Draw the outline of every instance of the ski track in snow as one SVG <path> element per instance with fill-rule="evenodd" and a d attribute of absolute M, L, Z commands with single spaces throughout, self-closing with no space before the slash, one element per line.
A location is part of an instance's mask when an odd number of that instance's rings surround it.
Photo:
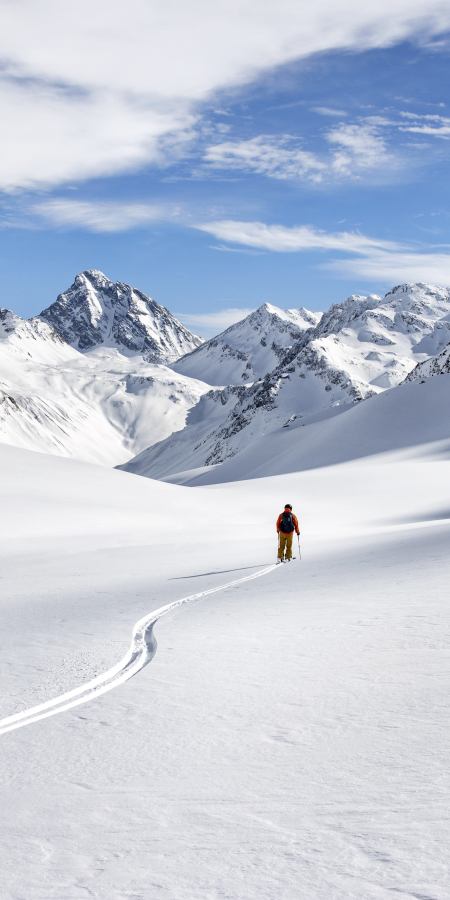
<path fill-rule="evenodd" d="M 151 612 L 139 620 L 134 626 L 131 645 L 125 657 L 113 667 L 85 684 L 48 701 L 0 720 L 0 735 L 70 709 L 95 698 L 118 686 L 138 673 L 152 660 L 156 652 L 157 644 L 153 632 L 153 627 L 160 618 L 181 606 L 207 596 L 265 575 L 278 567 L 274 564 L 252 575 L 194 594 L 173 602 Z"/>

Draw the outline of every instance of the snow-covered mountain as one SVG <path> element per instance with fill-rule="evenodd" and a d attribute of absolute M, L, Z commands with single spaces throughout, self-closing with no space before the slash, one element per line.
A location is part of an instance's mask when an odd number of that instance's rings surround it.
<path fill-rule="evenodd" d="M 178 361 L 172 366 L 176 371 L 218 386 L 250 383 L 272 371 L 284 356 L 288 348 L 298 341 L 305 331 L 317 325 L 322 314 L 302 309 L 282 310 L 268 303 L 264 304 L 242 320 L 227 329 Z"/>
<path fill-rule="evenodd" d="M 78 355 L 60 336 L 52 326 L 43 321 L 38 316 L 27 321 L 18 316 L 9 309 L 0 308 L 0 340 L 4 342 L 1 347 L 19 360 L 27 360 L 32 359 L 36 362 L 55 363 L 74 358 Z"/>
<path fill-rule="evenodd" d="M 370 398 L 363 403 L 351 404 L 346 407 L 331 408 L 317 415 L 296 420 L 287 427 L 280 427 L 264 437 L 258 438 L 238 454 L 221 465 L 207 467 L 200 473 L 182 481 L 186 485 L 195 486 L 238 481 L 329 466 L 380 453 L 402 453 L 411 458 L 448 457 L 450 446 L 450 373 L 441 378 L 401 385 Z"/>
<path fill-rule="evenodd" d="M 39 316 L 26 322 L 8 310 L 0 311 L 0 440 L 24 447 L 127 468 L 159 478 L 194 467 L 210 466 L 231 458 L 263 436 L 331 409 L 339 410 L 403 382 L 411 371 L 411 380 L 446 369 L 450 336 L 450 289 L 421 284 L 397 286 L 384 297 L 353 295 L 340 304 L 334 304 L 323 316 L 303 310 L 281 310 L 266 304 L 222 334 L 174 362 L 183 350 L 200 342 L 159 305 L 127 286 L 110 282 L 100 273 L 93 271 L 77 276 L 74 286 Z M 171 369 L 161 363 L 164 358 L 172 359 Z M 211 388 L 218 381 L 227 387 Z"/>
<path fill-rule="evenodd" d="M 142 356 L 126 357 L 116 349 L 100 348 L 83 354 L 66 343 L 52 327 L 38 317 L 26 322 L 10 311 L 2 309 L 0 313 L 0 442 L 25 448 L 112 466 L 129 459 L 141 450 L 184 427 L 187 412 L 210 386 L 176 373 L 165 366 L 150 363 Z"/>
<path fill-rule="evenodd" d="M 442 374 L 450 374 L 450 342 L 443 351 L 432 357 L 417 365 L 406 377 L 405 382 L 411 382 Z"/>
<path fill-rule="evenodd" d="M 448 343 L 450 332 L 450 289 L 421 284 L 405 284 L 395 288 L 383 298 L 376 295 L 350 297 L 341 304 L 333 304 L 314 328 L 304 332 L 271 373 L 249 386 L 208 392 L 190 412 L 185 429 L 144 452 L 125 466 L 130 471 L 143 471 L 151 477 L 163 477 L 185 469 L 221 463 L 252 444 L 254 440 L 302 417 L 314 415 L 325 409 L 359 401 L 401 383 L 409 371 Z"/>
<path fill-rule="evenodd" d="M 332 367 L 342 368 L 355 381 L 374 388 L 388 388 L 401 383 L 408 372 L 419 362 L 431 355 L 439 352 L 450 341 L 450 289 L 423 284 L 405 284 L 393 288 L 383 299 L 375 295 L 350 297 L 341 304 L 333 304 L 324 315 L 309 340 L 308 347 Z"/>
<path fill-rule="evenodd" d="M 58 297 L 55 302 L 41 313 L 39 318 L 53 327 L 66 342 L 83 353 L 99 347 L 116 348 L 125 356 L 140 354 L 149 362 L 171 363 L 202 344 L 203 340 L 192 333 L 184 326 L 166 309 L 138 290 L 120 282 L 113 283 L 102 273 L 96 270 L 90 270 L 77 275 L 73 285 Z"/>

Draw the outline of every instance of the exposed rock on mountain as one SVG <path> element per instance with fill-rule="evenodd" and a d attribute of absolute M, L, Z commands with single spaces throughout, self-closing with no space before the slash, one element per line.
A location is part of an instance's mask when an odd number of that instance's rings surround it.
<path fill-rule="evenodd" d="M 149 363 L 139 355 L 129 359 L 115 349 L 99 349 L 83 354 L 66 343 L 50 325 L 38 318 L 25 321 L 8 310 L 1 309 L 0 314 L 0 441 L 21 447 L 108 465 L 115 465 L 133 456 L 142 449 L 184 427 L 188 411 L 208 389 L 208 385 L 177 374 L 167 367 Z"/>
<path fill-rule="evenodd" d="M 450 341 L 450 289 L 421 284 L 405 284 L 395 288 L 382 299 L 375 294 L 365 298 L 354 294 L 341 304 L 333 304 L 314 330 L 307 333 L 284 359 L 284 365 L 295 364 L 304 366 L 303 373 L 316 369 L 323 377 L 327 368 L 335 369 L 346 373 L 358 391 L 363 384 L 362 397 L 371 389 L 384 389 L 400 384 L 416 363 L 437 352 Z M 331 388 L 335 380 L 331 375 Z"/>
<path fill-rule="evenodd" d="M 83 353 L 100 346 L 117 348 L 125 357 L 140 354 L 149 362 L 170 363 L 201 345 L 204 341 L 192 333 L 173 317 L 170 312 L 140 291 L 120 282 L 114 283 L 97 270 L 90 270 L 77 275 L 71 288 L 58 296 L 57 300 L 40 314 L 40 319 L 51 325 L 68 344 Z"/>
<path fill-rule="evenodd" d="M 197 472 L 185 472 L 182 481 L 185 485 L 198 486 L 258 478 L 336 464 L 374 454 L 414 449 L 414 454 L 422 458 L 435 455 L 437 451 L 447 455 L 450 448 L 450 374 L 438 379 L 428 379 L 412 384 L 404 384 L 370 398 L 366 402 L 325 410 L 315 416 L 299 419 L 288 428 L 279 428 L 261 438 L 257 438 L 241 452 L 221 465 L 206 467 Z"/>
<path fill-rule="evenodd" d="M 206 342 L 200 347 L 174 364 L 173 368 L 177 371 L 195 378 L 201 378 L 212 385 L 239 384 L 251 383 L 264 376 L 276 366 L 284 356 L 287 349 L 297 342 L 307 329 L 311 329 L 320 321 L 321 313 L 314 313 L 302 308 L 297 310 L 282 310 L 268 303 L 264 303 L 261 307 L 239 322 L 231 326 L 222 333 Z"/>
<path fill-rule="evenodd" d="M 127 470 L 162 478 L 177 471 L 216 464 L 232 458 L 267 434 L 301 427 L 314 416 L 346 408 L 405 380 L 417 380 L 448 370 L 450 331 L 450 289 L 421 284 L 397 286 L 383 298 L 376 295 L 350 297 L 341 304 L 335 304 L 322 316 L 302 310 L 283 311 L 266 304 L 227 331 L 167 367 L 161 360 L 174 359 L 200 341 L 159 305 L 126 285 L 109 282 L 101 273 L 93 271 L 78 275 L 74 285 L 40 316 L 26 322 L 7 310 L 0 310 L 0 441 L 110 465 L 122 463 Z M 230 386 L 210 389 L 216 381 Z"/>
<path fill-rule="evenodd" d="M 350 297 L 341 304 L 334 304 L 315 327 L 304 332 L 271 373 L 234 396 L 234 403 L 230 409 L 231 398 L 218 391 L 208 393 L 190 413 L 184 430 L 161 444 L 155 445 L 124 467 L 156 478 L 187 469 L 186 460 L 191 468 L 216 464 L 233 457 L 257 437 L 327 408 L 362 400 L 402 382 L 409 371 L 433 351 L 448 342 L 450 331 L 450 289 L 421 284 L 397 286 L 383 298 L 376 295 Z M 207 414 L 208 404 L 215 404 L 215 412 Z"/>
<path fill-rule="evenodd" d="M 77 354 L 59 335 L 52 326 L 36 317 L 26 321 L 9 310 L 2 308 L 0 312 L 0 339 L 7 342 L 2 348 L 8 347 L 8 352 L 19 359 L 32 359 L 37 362 L 55 362 L 75 358 Z"/>
<path fill-rule="evenodd" d="M 434 376 L 444 374 L 450 374 L 450 342 L 443 351 L 430 359 L 418 364 L 406 377 L 405 382 L 421 381 L 423 379 Z"/>

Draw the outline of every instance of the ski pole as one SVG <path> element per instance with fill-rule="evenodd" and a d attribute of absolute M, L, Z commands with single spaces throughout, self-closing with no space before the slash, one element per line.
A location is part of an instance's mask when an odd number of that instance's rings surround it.
<path fill-rule="evenodd" d="M 299 538 L 299 535 L 297 535 L 298 539 L 298 544 L 299 556 L 299 560 L 301 560 L 302 559 L 301 554 Z"/>

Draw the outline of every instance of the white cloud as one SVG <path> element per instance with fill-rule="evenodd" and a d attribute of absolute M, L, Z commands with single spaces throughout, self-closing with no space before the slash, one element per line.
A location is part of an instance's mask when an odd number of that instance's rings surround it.
<path fill-rule="evenodd" d="M 353 232 L 342 232 L 330 233 L 307 226 L 288 228 L 278 225 L 267 225 L 257 222 L 222 221 L 196 226 L 224 240 L 277 252 L 296 252 L 316 250 L 327 251 L 341 251 L 352 255 L 343 259 L 334 259 L 322 264 L 321 268 L 327 269 L 340 277 L 349 278 L 357 277 L 390 284 L 394 282 L 425 282 L 450 285 L 450 253 L 432 252 L 432 248 L 418 249 L 412 246 L 370 237 Z"/>
<path fill-rule="evenodd" d="M 427 253 L 413 251 L 381 252 L 374 250 L 369 256 L 362 258 L 336 260 L 326 263 L 322 267 L 341 277 L 354 277 L 367 279 L 388 284 L 396 283 L 419 282 L 450 286 L 450 253 Z"/>
<path fill-rule="evenodd" d="M 325 137 L 330 143 L 339 145 L 341 149 L 335 154 L 332 164 L 332 168 L 337 175 L 353 175 L 357 169 L 375 169 L 385 165 L 388 161 L 392 163 L 392 157 L 388 154 L 384 138 L 380 135 L 378 126 L 372 124 L 350 124 L 339 126 L 329 131 Z"/>
<path fill-rule="evenodd" d="M 330 108 L 326 107 L 315 107 L 311 109 L 318 114 L 326 116 L 339 117 L 345 117 L 349 114 L 344 111 Z"/>
<path fill-rule="evenodd" d="M 290 136 L 261 135 L 245 141 L 228 141 L 209 146 L 204 155 L 204 161 L 212 168 L 252 172 L 280 179 L 302 179 L 315 183 L 338 178 L 360 178 L 362 171 L 382 170 L 384 176 L 388 162 L 391 171 L 401 161 L 387 151 L 386 139 L 380 132 L 381 126 L 391 126 L 391 122 L 375 116 L 369 119 L 357 124 L 341 124 L 327 131 L 325 137 L 328 143 L 339 148 L 330 154 L 320 157 L 295 145 L 296 139 Z"/>
<path fill-rule="evenodd" d="M 82 94 L 73 94 L 58 87 L 34 84 L 25 86 L 9 79 L 0 80 L 0 120 L 9 126 L 2 129 L 2 151 L 0 165 L 0 189 L 11 190 L 17 187 L 31 187 L 60 183 L 67 180 L 82 179 L 136 169 L 150 159 L 158 161 L 160 154 L 158 139 L 172 131 L 177 131 L 181 137 L 194 121 L 182 108 L 158 110 L 141 101 L 105 91 Z"/>
<path fill-rule="evenodd" d="M 312 153 L 296 148 L 291 149 L 292 139 L 288 136 L 276 137 L 268 135 L 261 135 L 250 140 L 235 142 L 228 141 L 208 147 L 204 156 L 204 161 L 212 167 L 250 171 L 280 179 L 288 179 L 305 177 L 313 181 L 321 181 L 322 171 L 326 170 L 327 166 L 316 158 Z"/>
<path fill-rule="evenodd" d="M 420 121 L 423 124 L 415 124 L 400 126 L 399 130 L 405 132 L 410 132 L 424 134 L 438 137 L 446 139 L 450 137 L 450 118 L 445 117 L 438 115 L 420 115 L 402 112 L 402 117 L 418 122 Z"/>
<path fill-rule="evenodd" d="M 300 226 L 291 228 L 279 225 L 268 225 L 258 222 L 242 222 L 230 220 L 225 220 L 200 224 L 195 226 L 200 230 L 210 233 L 219 239 L 248 246 L 279 252 L 297 252 L 305 250 L 336 250 L 360 254 L 364 254 L 370 249 L 374 248 L 393 249 L 400 249 L 403 245 L 393 242 L 370 238 L 354 232 L 346 232 L 328 233 L 309 226 Z"/>
<path fill-rule="evenodd" d="M 187 327 L 195 332 L 200 332 L 203 337 L 213 337 L 233 324 L 241 320 L 255 310 L 252 308 L 226 308 L 212 313 L 195 314 L 183 313 L 175 313 L 176 317 Z"/>
<path fill-rule="evenodd" d="M 159 219 L 168 217 L 167 210 L 155 205 L 134 203 L 92 202 L 56 198 L 31 206 L 29 212 L 42 218 L 53 225 L 66 227 L 81 228 L 94 232 L 119 232 L 133 229 Z"/>
<path fill-rule="evenodd" d="M 200 103 L 218 89 L 248 82 L 266 69 L 308 55 L 329 50 L 388 46 L 418 34 L 422 40 L 450 29 L 450 6 L 443 0 L 378 0 L 377 4 L 364 4 L 357 0 L 317 0 L 316 4 L 291 0 L 163 0 L 51 0 L 0 0 L 0 52 L 4 76 L 1 81 L 0 116 L 9 126 L 2 131 L 2 155 L 0 163 L 0 187 L 8 189 L 52 184 L 126 171 L 163 158 L 159 140 L 175 132 L 183 141 Z M 176 145 L 175 137 L 169 143 L 171 153 Z"/>

